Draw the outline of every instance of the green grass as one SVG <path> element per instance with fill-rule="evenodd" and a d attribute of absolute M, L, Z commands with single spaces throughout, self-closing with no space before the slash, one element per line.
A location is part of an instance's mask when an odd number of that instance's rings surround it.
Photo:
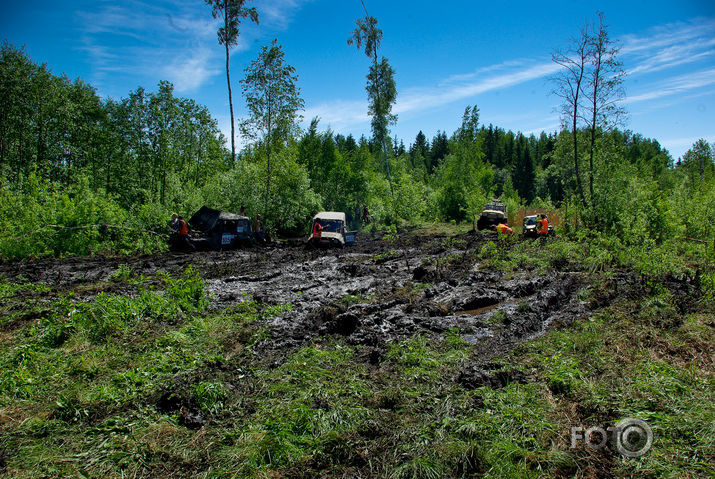
<path fill-rule="evenodd" d="M 140 278 L 121 266 L 113 281 L 126 284 L 130 294 L 97 293 L 92 299 L 40 285 L 0 282 L 3 317 L 0 335 L 0 466 L 9 477 L 363 477 L 416 478 L 471 477 L 712 477 L 715 452 L 715 369 L 713 365 L 712 273 L 701 275 L 703 295 L 687 314 L 680 313 L 677 296 L 659 282 L 644 278 L 641 288 L 561 331 L 552 331 L 499 359 L 490 374 L 510 374 L 516 379 L 501 387 L 464 388 L 457 379 L 464 367 L 480 362 L 476 347 L 462 340 L 459 331 L 451 330 L 441 338 L 420 334 L 386 345 L 375 362 L 373 348 L 349 345 L 340 337 L 319 337 L 305 347 L 276 352 L 259 346 L 270 338 L 264 320 L 291 309 L 289 304 L 265 308 L 248 297 L 224 311 L 209 311 L 204 282 L 193 268 L 182 274 Z M 535 242 L 494 244 L 478 254 L 511 270 L 525 261 L 544 271 L 556 267 L 596 273 L 594 283 L 583 294 L 584 301 L 595 302 L 607 288 L 613 261 L 564 240 L 554 240 L 541 251 Z M 571 449 L 570 428 L 607 427 L 626 417 L 645 418 L 655 434 L 652 450 L 638 459 L 622 458 L 610 448 L 595 452 L 581 445 Z M 511 248 L 514 256 L 504 255 L 500 247 Z M 595 259 L 590 263 L 580 263 L 586 254 Z M 410 288 L 418 292 L 426 286 L 416 283 Z M 347 297 L 342 300 L 350 304 L 361 298 Z"/>

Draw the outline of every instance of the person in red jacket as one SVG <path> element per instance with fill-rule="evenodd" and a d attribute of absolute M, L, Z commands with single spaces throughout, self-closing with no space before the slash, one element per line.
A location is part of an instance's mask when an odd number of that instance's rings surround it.
<path fill-rule="evenodd" d="M 318 239 L 321 237 L 322 227 L 322 225 L 319 220 L 316 220 L 313 227 L 313 238 Z"/>
<path fill-rule="evenodd" d="M 182 216 L 178 216 L 178 227 L 177 232 L 180 246 L 190 251 L 195 251 L 196 249 L 189 237 L 189 231 L 188 224 Z"/>

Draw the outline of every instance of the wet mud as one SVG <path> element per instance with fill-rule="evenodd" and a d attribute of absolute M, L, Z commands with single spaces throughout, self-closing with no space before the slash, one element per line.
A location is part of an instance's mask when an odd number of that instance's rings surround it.
<path fill-rule="evenodd" d="M 297 241 L 240 250 L 190 253 L 170 253 L 132 257 L 106 258 L 101 257 L 46 260 L 0 265 L 0 275 L 17 282 L 45 283 L 55 290 L 79 291 L 84 300 L 102 291 L 122 294 L 125 283 L 115 283 L 110 280 L 121 265 L 126 265 L 134 276 L 152 276 L 159 271 L 178 273 L 192 264 L 207 282 L 212 308 L 219 310 L 250 298 L 265 306 L 290 305 L 289 310 L 267 321 L 270 339 L 257 346 L 264 351 L 299 347 L 326 335 L 339 335 L 348 343 L 372 348 L 371 361 L 379 361 L 380 353 L 389 342 L 421 333 L 441 338 L 451 330 L 459 332 L 464 340 L 476 345 L 477 357 L 485 362 L 542 333 L 554 325 L 564 325 L 587 313 L 590 306 L 579 299 L 579 293 L 588 283 L 583 273 L 567 271 L 541 274 L 531 271 L 507 274 L 487 269 L 479 262 L 477 253 L 486 242 L 495 240 L 492 233 L 477 233 L 451 238 L 405 234 L 392 241 L 377 237 L 361 237 L 354 246 L 338 249 L 311 249 Z"/>

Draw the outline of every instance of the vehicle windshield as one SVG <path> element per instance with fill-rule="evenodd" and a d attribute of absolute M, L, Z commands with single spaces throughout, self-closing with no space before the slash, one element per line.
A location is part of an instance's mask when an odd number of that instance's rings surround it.
<path fill-rule="evenodd" d="M 243 219 L 237 221 L 236 231 L 240 233 L 243 232 L 249 232 L 250 230 L 250 221 L 247 219 Z"/>
<path fill-rule="evenodd" d="M 524 225 L 527 226 L 531 226 L 536 224 L 536 217 L 525 217 L 524 220 Z"/>
<path fill-rule="evenodd" d="M 322 232 L 342 232 L 342 220 L 329 220 L 321 219 L 323 220 L 316 220 L 319 221 L 322 227 Z"/>
<path fill-rule="evenodd" d="M 506 207 L 504 204 L 500 203 L 496 203 L 492 202 L 493 203 L 487 203 L 484 209 L 485 210 L 490 210 L 499 211 L 505 213 L 506 211 Z"/>

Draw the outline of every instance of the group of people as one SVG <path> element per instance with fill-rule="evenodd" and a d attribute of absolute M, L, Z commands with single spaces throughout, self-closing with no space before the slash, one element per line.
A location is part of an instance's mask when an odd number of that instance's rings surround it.
<path fill-rule="evenodd" d="M 536 228 L 537 234 L 545 236 L 549 234 L 549 222 L 548 218 L 546 214 L 538 214 L 537 217 Z M 504 223 L 499 223 L 493 228 L 496 232 L 502 235 L 510 235 L 514 234 L 513 229 Z"/>

